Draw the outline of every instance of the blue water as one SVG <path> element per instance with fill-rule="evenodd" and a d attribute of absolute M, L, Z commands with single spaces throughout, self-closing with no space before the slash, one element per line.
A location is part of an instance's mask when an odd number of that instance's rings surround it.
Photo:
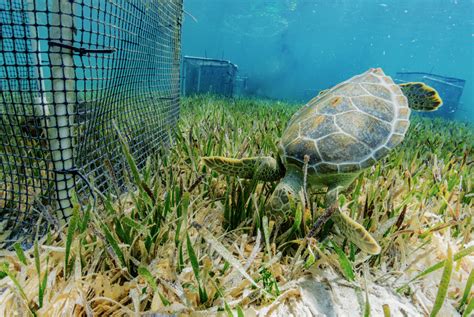
<path fill-rule="evenodd" d="M 397 72 L 419 71 L 464 79 L 466 83 L 456 117 L 474 121 L 474 0 L 382 0 L 378 1 L 360 0 L 336 0 L 332 1 L 304 0 L 184 0 L 186 11 L 183 32 L 182 51 L 184 55 L 204 56 L 227 59 L 238 65 L 240 76 L 249 76 L 249 87 L 252 94 L 266 97 L 300 101 L 308 100 L 314 92 L 331 86 L 371 67 L 382 67 L 387 74 L 395 76 Z"/>

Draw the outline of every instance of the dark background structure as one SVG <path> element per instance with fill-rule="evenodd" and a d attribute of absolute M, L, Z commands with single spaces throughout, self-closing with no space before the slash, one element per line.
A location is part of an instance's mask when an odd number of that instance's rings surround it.
<path fill-rule="evenodd" d="M 183 56 L 182 83 L 182 91 L 185 96 L 202 93 L 210 93 L 228 97 L 232 97 L 234 92 L 234 86 L 236 82 L 236 78 L 238 67 L 229 61 L 201 57 Z"/>

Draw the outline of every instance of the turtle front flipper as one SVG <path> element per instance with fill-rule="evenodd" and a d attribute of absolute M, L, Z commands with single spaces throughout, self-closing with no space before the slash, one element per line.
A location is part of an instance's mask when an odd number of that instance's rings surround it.
<path fill-rule="evenodd" d="M 423 83 L 419 82 L 411 82 L 407 83 L 401 84 L 399 86 L 404 94 L 408 100 L 408 104 L 410 108 L 416 111 L 434 111 L 438 109 L 443 103 L 441 98 L 438 93 L 435 89 Z"/>
<path fill-rule="evenodd" d="M 239 159 L 229 158 L 217 156 L 202 157 L 203 162 L 209 167 L 223 174 L 234 176 L 238 176 L 242 178 L 259 180 L 264 181 L 275 181 L 281 179 L 285 173 L 284 168 L 278 161 L 271 157 L 255 157 Z"/>
<path fill-rule="evenodd" d="M 349 240 L 352 242 L 363 251 L 375 255 L 380 253 L 381 249 L 379 245 L 366 229 L 360 224 L 355 221 L 345 214 L 337 207 L 337 211 L 333 214 L 332 218 L 342 234 Z M 340 186 L 329 190 L 326 199 L 327 203 L 329 203 L 328 207 L 333 204 L 337 204 L 338 193 L 345 188 Z"/>

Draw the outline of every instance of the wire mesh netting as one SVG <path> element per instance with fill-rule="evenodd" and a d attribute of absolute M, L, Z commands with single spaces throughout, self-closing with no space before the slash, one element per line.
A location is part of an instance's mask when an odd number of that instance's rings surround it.
<path fill-rule="evenodd" d="M 179 92 L 180 44 L 182 12 L 182 0 L 5 0 L 0 2 L 0 121 L 0 241 L 13 241 L 30 231 L 41 213 L 46 219 L 68 220 L 73 192 L 84 198 L 90 191 L 88 179 L 93 178 L 95 187 L 105 192 L 112 182 L 124 191 L 123 172 L 126 166 L 117 135 L 117 128 L 127 140 L 138 165 L 143 165 L 147 157 L 169 142 L 169 130 L 176 122 L 179 112 Z"/>

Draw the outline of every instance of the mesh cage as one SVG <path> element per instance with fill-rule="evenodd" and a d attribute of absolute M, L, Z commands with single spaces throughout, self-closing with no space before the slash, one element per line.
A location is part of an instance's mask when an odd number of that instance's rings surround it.
<path fill-rule="evenodd" d="M 72 191 L 84 196 L 88 195 L 87 180 L 92 176 L 99 191 L 109 188 L 111 179 L 123 189 L 123 170 L 126 166 L 114 123 L 127 140 L 138 165 L 143 165 L 146 158 L 168 142 L 169 130 L 176 122 L 179 112 L 179 82 L 182 0 L 2 0 L 0 4 L 0 165 L 0 241 L 13 241 L 30 230 L 40 214 L 64 221 L 69 217 Z"/>
<path fill-rule="evenodd" d="M 183 56 L 182 79 L 181 81 L 183 94 L 187 96 L 202 93 L 209 93 L 216 94 L 228 97 L 233 97 L 234 89 L 238 67 L 229 61 L 201 57 Z"/>

